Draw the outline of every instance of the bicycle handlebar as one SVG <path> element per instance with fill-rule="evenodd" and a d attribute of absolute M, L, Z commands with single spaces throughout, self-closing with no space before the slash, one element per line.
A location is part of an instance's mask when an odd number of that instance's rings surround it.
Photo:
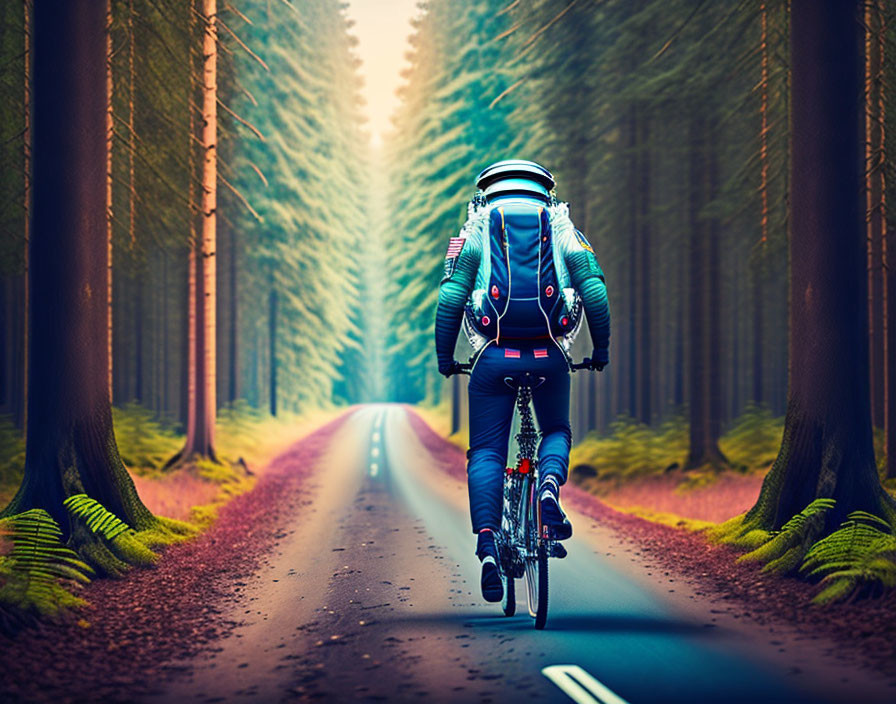
<path fill-rule="evenodd" d="M 590 358 L 585 358 L 582 362 L 570 364 L 570 370 L 574 372 L 580 370 L 594 370 Z M 457 367 L 456 373 L 462 375 L 471 375 L 473 364 L 471 363 L 459 363 Z"/>
<path fill-rule="evenodd" d="M 587 358 L 582 361 L 583 362 L 571 364 L 570 367 L 571 371 L 584 370 L 591 370 L 593 369 L 591 365 L 592 364 L 591 359 Z"/>

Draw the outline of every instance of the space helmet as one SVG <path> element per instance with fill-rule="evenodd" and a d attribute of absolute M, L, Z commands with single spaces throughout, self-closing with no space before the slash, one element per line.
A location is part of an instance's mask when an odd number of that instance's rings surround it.
<path fill-rule="evenodd" d="M 523 195 L 538 198 L 548 202 L 555 183 L 553 176 L 547 169 L 532 161 L 515 159 L 500 161 L 492 164 L 480 172 L 476 180 L 476 185 L 482 192 L 486 199 L 490 200 L 499 195 Z"/>

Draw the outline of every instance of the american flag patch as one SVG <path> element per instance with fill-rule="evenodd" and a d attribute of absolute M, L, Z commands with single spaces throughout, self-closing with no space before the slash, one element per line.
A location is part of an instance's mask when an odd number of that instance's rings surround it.
<path fill-rule="evenodd" d="M 534 349 L 534 358 L 548 358 L 548 351 L 546 348 Z"/>
<path fill-rule="evenodd" d="M 458 257 L 462 250 L 465 243 L 465 238 L 461 237 L 452 237 L 450 239 L 446 255 L 446 259 L 453 259 Z"/>
<path fill-rule="evenodd" d="M 505 358 L 509 358 L 520 359 L 520 351 L 515 349 L 505 348 L 505 355 L 504 353 Z"/>

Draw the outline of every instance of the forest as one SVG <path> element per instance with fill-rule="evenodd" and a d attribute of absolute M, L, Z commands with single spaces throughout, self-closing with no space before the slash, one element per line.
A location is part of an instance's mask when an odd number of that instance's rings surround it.
<path fill-rule="evenodd" d="M 678 498 L 653 508 L 703 522 L 708 541 L 727 544 L 772 573 L 810 581 L 824 602 L 892 594 L 896 581 L 896 235 L 896 141 L 896 5 L 882 0 L 825 3 L 821 11 L 808 0 L 420 0 L 415 11 L 391 130 L 381 145 L 371 145 L 351 11 L 339 0 L 2 0 L 0 21 L 0 630 L 15 633 L 26 624 L 80 607 L 80 584 L 165 560 L 166 552 L 208 530 L 223 507 L 264 480 L 257 470 L 302 433 L 364 403 L 411 406 L 453 443 L 466 447 L 466 380 L 437 373 L 433 327 L 447 243 L 462 228 L 478 171 L 503 158 L 527 158 L 549 167 L 575 224 L 589 238 L 605 274 L 612 315 L 610 363 L 601 373 L 572 375 L 572 483 L 611 502 L 620 486 L 674 480 L 695 487 L 743 479 L 753 493 L 724 515 L 685 515 Z M 584 333 L 573 349 L 577 362 L 591 351 Z M 455 356 L 465 362 L 470 349 L 461 338 Z"/>

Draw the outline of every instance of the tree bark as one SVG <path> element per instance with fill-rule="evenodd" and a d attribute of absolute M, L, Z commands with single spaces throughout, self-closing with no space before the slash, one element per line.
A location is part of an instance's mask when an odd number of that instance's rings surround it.
<path fill-rule="evenodd" d="M 792 0 L 791 11 L 792 122 L 790 276 L 790 363 L 788 404 L 783 442 L 778 456 L 764 483 L 756 504 L 745 516 L 744 527 L 775 530 L 819 496 L 836 499 L 836 507 L 826 514 L 825 530 L 835 529 L 851 511 L 861 509 L 896 519 L 896 504 L 881 488 L 875 467 L 869 397 L 868 319 L 860 313 L 867 307 L 867 273 L 863 233 L 862 60 L 861 3 L 857 0 Z"/>
<path fill-rule="evenodd" d="M 865 130 L 865 175 L 868 302 L 872 423 L 878 427 L 883 427 L 885 411 L 884 401 L 885 393 L 885 314 L 885 279 L 883 263 L 883 253 L 885 230 L 885 220 L 883 210 L 883 179 L 885 165 L 883 161 L 883 123 L 881 119 L 882 61 L 882 44 L 878 40 L 881 21 L 879 8 L 875 0 L 869 0 L 865 5 L 864 25 L 865 29 L 865 102 L 864 118 Z"/>
<path fill-rule="evenodd" d="M 689 454 L 685 467 L 694 468 L 709 464 L 715 467 L 726 462 L 717 444 L 720 427 L 720 388 L 718 301 L 718 243 L 719 235 L 716 218 L 702 218 L 701 210 L 713 197 L 717 170 L 711 137 L 707 139 L 705 119 L 701 115 L 692 117 L 689 126 L 689 142 L 690 147 L 688 220 L 690 230 L 688 248 L 690 282 L 688 296 L 688 368 Z"/>
<path fill-rule="evenodd" d="M 217 461 L 214 449 L 214 436 L 216 413 L 216 199 L 217 173 L 217 15 L 216 0 L 202 0 L 203 15 L 202 74 L 202 120 L 200 142 L 203 151 L 199 213 L 201 220 L 199 235 L 191 242 L 189 284 L 189 367 L 187 433 L 185 447 L 169 464 L 195 456 L 206 457 Z"/>
<path fill-rule="evenodd" d="M 766 3 L 762 2 L 760 6 L 761 49 L 760 72 L 760 241 L 754 250 L 750 275 L 752 316 L 752 400 L 757 404 L 762 404 L 764 397 L 763 383 L 764 307 L 764 272 L 769 220 L 769 192 L 768 117 L 769 61 L 768 38 L 768 14 Z"/>
<path fill-rule="evenodd" d="M 16 391 L 16 426 L 27 432 L 28 405 L 27 398 L 27 382 L 29 371 L 29 311 L 30 307 L 29 282 L 31 210 L 31 186 L 32 182 L 31 155 L 31 144 L 32 106 L 31 102 L 32 54 L 32 0 L 26 0 L 23 4 L 23 27 L 25 55 L 24 68 L 24 118 L 25 126 L 23 134 L 24 188 L 24 267 L 21 284 L 22 300 L 21 315 L 22 329 L 17 341 L 21 349 L 21 358 L 18 367 L 22 374 L 14 387 Z"/>
<path fill-rule="evenodd" d="M 108 390 L 107 301 L 108 296 L 106 182 L 107 147 L 106 118 L 106 30 L 108 2 L 93 0 L 35 3 L 33 18 L 33 201 L 31 233 L 29 407 L 25 475 L 18 493 L 3 513 L 7 515 L 37 507 L 46 509 L 69 534 L 73 528 L 62 501 L 74 493 L 87 493 L 137 530 L 154 526 L 157 521 L 141 502 L 117 451 Z"/>
<path fill-rule="evenodd" d="M 239 239 L 236 227 L 230 227 L 229 277 L 229 337 L 228 344 L 229 348 L 228 361 L 228 400 L 232 405 L 240 396 L 239 371 L 239 353 L 238 306 L 239 298 L 237 268 Z"/>
<path fill-rule="evenodd" d="M 278 298 L 276 290 L 271 290 L 269 298 L 269 386 L 270 414 L 276 417 L 278 408 L 277 397 L 277 332 Z"/>
<path fill-rule="evenodd" d="M 654 286 L 651 270 L 650 183 L 650 153 L 648 147 L 650 136 L 650 125 L 646 116 L 642 114 L 638 122 L 636 163 L 637 167 L 638 196 L 639 210 L 636 237 L 637 270 L 638 294 L 636 299 L 637 309 L 636 319 L 637 341 L 637 364 L 634 370 L 638 380 L 637 407 L 636 417 L 643 423 L 650 424 L 652 416 L 651 394 L 653 390 L 653 366 L 650 353 L 653 340 L 651 334 L 651 295 Z"/>

